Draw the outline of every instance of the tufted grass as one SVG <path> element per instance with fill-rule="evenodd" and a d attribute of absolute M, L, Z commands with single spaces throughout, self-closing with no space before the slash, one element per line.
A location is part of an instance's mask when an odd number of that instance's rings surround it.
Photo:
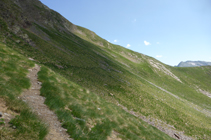
<path fill-rule="evenodd" d="M 18 140 L 27 139 L 33 140 L 44 139 L 44 138 L 48 132 L 47 130 L 47 126 L 42 122 L 38 118 L 34 113 L 30 111 L 30 109 L 26 103 L 21 100 L 18 99 L 18 97 L 22 92 L 24 89 L 28 89 L 30 86 L 30 81 L 26 76 L 28 72 L 27 69 L 34 66 L 34 63 L 26 59 L 26 58 L 9 48 L 5 45 L 1 43 L 0 44 L 0 98 L 4 99 L 6 103 L 7 108 L 16 114 L 18 114 L 11 120 L 9 125 L 1 125 L 0 128 L 0 139 L 4 140 L 5 139 L 14 139 Z M 0 121 L 0 124 L 4 124 L 4 121 Z M 14 127 L 17 129 L 12 130 L 12 127 Z"/>

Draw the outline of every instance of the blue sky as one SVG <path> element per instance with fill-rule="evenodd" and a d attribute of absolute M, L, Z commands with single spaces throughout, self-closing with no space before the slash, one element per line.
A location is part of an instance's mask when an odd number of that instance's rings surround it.
<path fill-rule="evenodd" d="M 93 31 L 101 37 L 111 42 L 141 53 L 154 57 L 164 63 L 172 66 L 177 65 L 180 61 L 193 60 L 211 61 L 211 0 L 105 0 L 50 0 L 39 0 L 50 8 L 58 12 L 74 24 L 87 28 Z"/>

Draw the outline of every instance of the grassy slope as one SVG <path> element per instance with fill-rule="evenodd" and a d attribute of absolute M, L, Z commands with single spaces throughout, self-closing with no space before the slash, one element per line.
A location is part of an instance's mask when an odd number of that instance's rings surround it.
<path fill-rule="evenodd" d="M 1 34 L 0 39 L 4 41 L 6 32 L 10 34 L 5 41 L 7 45 L 25 55 L 31 57 L 60 74 L 69 80 L 89 90 L 104 99 L 114 104 L 120 103 L 130 109 L 145 116 L 161 120 L 173 126 L 178 130 L 183 131 L 188 135 L 192 136 L 196 135 L 200 138 L 204 138 L 204 133 L 209 138 L 211 122 L 210 118 L 205 114 L 198 111 L 193 107 L 198 107 L 201 109 L 210 109 L 211 100 L 204 95 L 198 92 L 194 89 L 193 84 L 197 84 L 200 88 L 210 92 L 210 67 L 200 68 L 174 68 L 164 65 L 183 81 L 183 84 L 157 70 L 149 64 L 148 60 L 153 58 L 146 56 L 107 42 L 93 33 L 86 29 L 78 26 L 73 32 L 62 32 L 58 30 L 63 24 L 59 25 L 61 21 L 60 15 L 50 12 L 55 16 L 58 22 L 55 26 L 41 26 L 32 22 L 32 26 L 36 29 L 31 30 L 31 27 L 26 28 L 22 28 L 22 32 L 28 35 L 29 37 L 36 45 L 35 47 L 31 47 L 19 34 L 15 34 L 8 30 L 7 26 L 8 24 L 1 18 Z M 138 77 L 138 75 L 166 89 L 181 98 L 182 100 L 177 99 L 153 86 L 148 83 L 144 80 Z M 42 11 L 42 16 L 45 17 L 45 9 L 38 6 L 37 10 Z M 16 40 L 20 40 L 20 43 L 16 43 Z M 115 94 L 112 97 L 110 93 Z M 190 103 L 194 103 L 194 105 L 190 105 Z"/>
<path fill-rule="evenodd" d="M 15 118 L 10 121 L 11 127 L 8 127 L 8 125 L 0 125 L 0 135 L 1 133 L 0 139 L 14 139 L 18 140 L 27 139 L 32 139 L 36 140 L 39 139 L 43 139 L 47 133 L 47 127 L 38 119 L 36 115 L 31 112 L 29 107 L 23 101 L 18 99 L 18 97 L 24 89 L 26 89 L 30 87 L 30 82 L 28 78 L 26 77 L 27 71 L 28 73 L 27 69 L 34 66 L 34 63 L 31 62 L 21 55 L 4 45 L 4 44 L 0 43 L 0 98 L 4 99 L 9 110 L 13 110 L 12 111 L 17 113 L 18 114 Z M 12 129 L 12 125 L 16 127 L 16 129 Z"/>
<path fill-rule="evenodd" d="M 127 65 L 128 66 L 122 65 L 121 66 L 129 70 L 130 72 L 135 73 L 144 78 L 158 85 L 180 97 L 202 107 L 204 107 L 209 110 L 211 106 L 210 98 L 196 91 L 196 86 L 200 87 L 200 88 L 209 92 L 211 92 L 211 87 L 210 85 L 211 81 L 211 77 L 210 73 L 211 71 L 211 67 L 207 66 L 208 67 L 194 68 L 183 68 L 171 67 L 161 63 L 153 58 L 144 55 L 124 48 L 110 43 L 101 38 L 96 35 L 95 36 L 97 37 L 93 37 L 92 32 L 84 28 L 80 27 L 79 28 L 80 31 L 86 33 L 84 34 L 75 33 L 79 36 L 85 39 L 90 42 L 92 42 L 96 40 L 92 38 L 98 38 L 98 42 L 104 42 L 100 44 L 104 44 L 104 48 L 101 49 L 107 51 L 112 56 L 116 56 L 112 58 Z M 161 64 L 167 68 L 171 71 L 185 83 L 181 83 L 177 81 L 168 75 L 165 74 L 159 71 L 158 69 L 154 68 L 150 65 L 148 60 L 152 60 Z M 207 108 L 204 106 L 208 106 L 208 108 Z M 126 57 L 121 57 L 124 56 Z"/>
<path fill-rule="evenodd" d="M 111 135 L 112 132 L 116 132 L 117 136 L 123 139 L 171 139 L 170 137 L 159 131 L 155 128 L 149 125 L 145 122 L 139 119 L 128 113 L 121 108 L 113 104 L 106 101 L 106 100 L 84 88 L 68 80 L 43 66 L 38 74 L 39 81 L 42 81 L 41 95 L 47 97 L 45 102 L 51 109 L 55 111 L 63 125 L 68 131 L 67 132 L 75 139 L 103 139 L 107 139 L 107 137 Z"/>
<path fill-rule="evenodd" d="M 125 139 L 171 139 L 171 138 L 153 127 L 133 116 L 117 106 L 107 102 L 97 95 L 66 79 L 45 67 L 43 66 L 41 70 L 38 74 L 40 79 L 43 83 L 42 85 L 41 94 L 46 97 L 46 103 L 50 108 L 56 112 L 64 127 L 68 129 L 68 133 L 75 139 L 106 139 L 114 131 L 118 132 L 118 137 Z M 47 131 L 45 127 L 30 110 L 26 104 L 17 98 L 20 94 L 23 88 L 29 88 L 30 85 L 29 80 L 26 76 L 28 68 L 33 67 L 34 63 L 28 60 L 21 55 L 10 49 L 4 45 L 0 43 L 1 51 L 0 49 L 1 61 L 1 98 L 4 98 L 9 108 L 14 111 L 21 114 L 12 119 L 10 123 L 18 128 L 14 130 L 3 126 L 1 130 L 0 129 L 2 139 L 21 139 L 25 138 L 30 139 L 41 139 L 45 136 Z"/>
<path fill-rule="evenodd" d="M 154 106 L 164 107 L 159 109 L 151 108 L 149 109 L 153 111 L 147 114 L 143 111 L 138 111 L 147 116 L 153 116 L 162 120 L 164 120 L 173 125 L 178 129 L 182 130 L 186 129 L 187 132 L 191 128 L 189 125 L 185 126 L 184 124 L 189 123 L 192 119 L 195 121 L 191 122 L 191 123 L 199 126 L 198 130 L 205 127 L 206 123 L 210 122 L 210 118 L 203 115 L 193 108 L 197 108 L 200 110 L 206 109 L 209 115 L 210 113 L 211 101 L 208 97 L 197 91 L 196 85 L 200 88 L 209 92 L 211 91 L 211 87 L 210 85 L 211 81 L 211 77 L 210 73 L 211 71 L 211 67 L 185 68 L 176 68 L 168 66 L 164 64 L 163 65 L 171 71 L 178 77 L 182 80 L 183 83 L 181 83 L 169 76 L 157 70 L 150 65 L 148 61 L 150 59 L 159 63 L 163 64 L 151 58 L 143 55 L 109 43 L 104 46 L 103 50 L 109 51 L 109 55 L 115 55 L 114 59 L 118 61 L 118 62 L 122 62 L 127 65 L 121 65 L 126 69 L 128 69 L 131 73 L 135 73 L 140 76 L 148 80 L 165 89 L 178 96 L 181 100 L 176 99 L 162 91 L 160 91 L 154 87 L 147 87 L 143 88 L 142 82 L 141 89 L 136 89 L 140 91 L 142 90 L 152 95 L 163 103 L 161 106 L 155 102 Z M 137 104 L 143 104 L 137 101 L 138 96 L 134 96 L 136 97 L 132 102 L 135 104 L 128 103 L 130 108 L 137 109 Z M 77 34 L 88 41 L 92 42 L 92 38 L 91 35 L 86 35 L 86 39 L 82 34 Z M 169 117 L 172 119 L 177 121 L 169 122 Z M 123 53 L 120 52 L 124 52 L 124 56 L 129 54 L 126 58 L 122 57 Z M 202 135 L 207 130 L 200 130 Z M 89 31 L 86 29 L 82 28 L 82 31 L 86 30 L 85 33 Z M 208 123 L 207 128 L 210 129 L 210 123 Z M 192 134 L 200 132 L 196 130 L 195 132 L 191 132 Z M 168 112 L 168 108 L 173 111 Z M 166 103 L 169 107 L 165 107 Z M 189 116 L 193 116 L 191 120 Z M 102 38 L 100 41 L 104 41 Z M 125 99 L 126 101 L 129 97 Z M 159 110 L 161 112 L 156 112 Z M 203 122 L 201 125 L 201 121 Z"/>

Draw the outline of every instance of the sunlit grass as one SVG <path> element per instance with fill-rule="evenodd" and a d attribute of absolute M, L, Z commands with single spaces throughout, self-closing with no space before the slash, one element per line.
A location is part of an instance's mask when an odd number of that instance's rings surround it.
<path fill-rule="evenodd" d="M 3 98 L 6 103 L 7 108 L 15 113 L 20 115 L 15 116 L 15 118 L 10 121 L 10 127 L 8 127 L 0 125 L 0 134 L 1 134 L 0 138 L 3 139 L 11 139 L 22 140 L 23 138 L 28 139 L 32 139 L 36 140 L 39 139 L 43 139 L 47 133 L 47 126 L 39 120 L 37 116 L 33 113 L 30 110 L 30 109 L 26 103 L 19 99 L 18 100 L 18 96 L 22 93 L 23 89 L 28 89 L 30 86 L 30 81 L 26 76 L 28 72 L 27 69 L 34 66 L 34 63 L 31 62 L 24 57 L 9 48 L 3 44 L 0 43 L 0 94 L 0 98 Z M 0 121 L 0 124 L 4 124 L 4 121 Z M 11 128 L 15 127 L 15 129 L 14 130 Z"/>
<path fill-rule="evenodd" d="M 156 129 L 139 119 L 128 113 L 119 107 L 113 104 L 106 101 L 99 96 L 91 92 L 87 92 L 87 90 L 78 85 L 71 82 L 43 66 L 42 65 L 41 70 L 38 74 L 39 81 L 42 81 L 41 95 L 47 97 L 45 102 L 51 109 L 55 111 L 59 118 L 62 123 L 62 126 L 67 129 L 67 132 L 75 139 L 107 139 L 108 136 L 110 136 L 113 130 L 121 134 L 118 137 L 125 139 L 140 139 L 144 137 L 150 138 L 163 139 L 171 139 L 170 137 Z M 143 127 L 143 124 L 148 127 L 147 128 Z"/>

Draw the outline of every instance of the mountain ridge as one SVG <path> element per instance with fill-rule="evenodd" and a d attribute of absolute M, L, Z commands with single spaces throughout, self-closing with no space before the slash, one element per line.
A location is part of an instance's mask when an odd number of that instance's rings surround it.
<path fill-rule="evenodd" d="M 179 63 L 177 67 L 191 67 L 204 66 L 210 66 L 211 64 L 211 62 L 203 61 L 189 61 L 191 60 L 187 61 L 183 62 L 183 61 Z"/>

